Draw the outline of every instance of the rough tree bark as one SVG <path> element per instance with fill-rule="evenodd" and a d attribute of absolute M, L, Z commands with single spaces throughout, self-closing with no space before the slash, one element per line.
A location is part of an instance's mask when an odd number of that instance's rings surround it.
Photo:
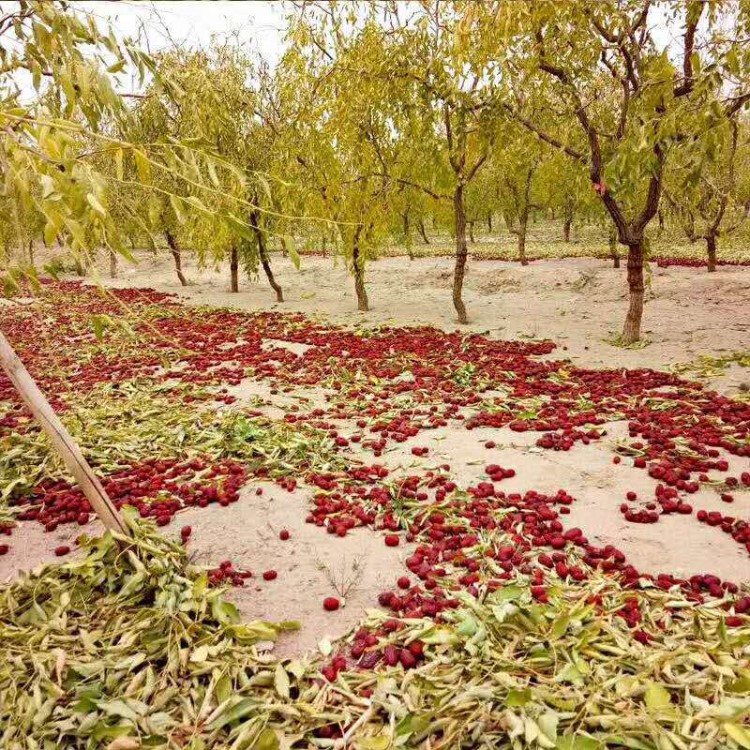
<path fill-rule="evenodd" d="M 563 234 L 564 242 L 569 243 L 570 241 L 572 224 L 573 224 L 574 215 L 572 207 L 566 207 L 564 218 L 563 230 Z"/>
<path fill-rule="evenodd" d="M 519 219 L 519 228 L 517 232 L 517 237 L 518 257 L 522 266 L 528 266 L 528 259 L 526 255 L 526 242 L 528 218 L 528 208 L 524 208 Z"/>
<path fill-rule="evenodd" d="M 230 292 L 235 293 L 239 293 L 239 258 L 237 246 L 233 244 L 230 254 Z"/>
<path fill-rule="evenodd" d="M 517 235 L 518 258 L 522 266 L 528 266 L 528 260 L 526 254 L 526 243 L 528 223 L 531 207 L 532 209 L 531 194 L 532 182 L 536 166 L 532 166 L 527 172 L 522 196 L 514 189 L 515 201 L 519 223 L 518 230 L 510 230 Z"/>
<path fill-rule="evenodd" d="M 173 257 L 177 276 L 182 286 L 187 286 L 188 284 L 187 280 L 182 271 L 181 258 L 181 251 L 173 235 L 169 230 L 165 230 L 164 235 L 171 253 Z"/>
<path fill-rule="evenodd" d="M 118 263 L 117 254 L 113 250 L 109 250 L 109 270 L 110 278 L 116 278 L 118 271 Z"/>
<path fill-rule="evenodd" d="M 620 258 L 617 246 L 618 244 L 617 231 L 614 227 L 610 229 L 609 238 L 609 250 L 610 256 L 613 260 L 613 268 L 620 268 Z"/>
<path fill-rule="evenodd" d="M 264 233 L 260 227 L 260 216 L 258 211 L 255 210 L 250 213 L 250 223 L 256 238 L 258 248 L 259 258 L 265 274 L 268 280 L 270 285 L 276 294 L 276 298 L 279 303 L 284 301 L 282 288 L 275 279 L 271 266 L 266 246 Z"/>
<path fill-rule="evenodd" d="M 354 235 L 352 249 L 352 255 L 353 271 L 355 283 L 355 291 L 357 296 L 358 308 L 359 311 L 369 311 L 369 302 L 365 286 L 364 279 L 363 258 L 361 257 L 359 244 L 361 232 L 361 226 L 358 226 Z"/>
<path fill-rule="evenodd" d="M 476 244 L 476 241 L 474 233 L 474 221 L 470 221 L 469 223 L 468 221 L 469 237 L 472 244 Z"/>
<path fill-rule="evenodd" d="M 466 237 L 466 222 L 464 200 L 464 186 L 459 182 L 455 189 L 453 198 L 455 226 L 455 264 L 452 295 L 454 307 L 457 313 L 459 323 L 464 324 L 468 323 L 466 308 L 462 298 L 462 290 L 468 253 Z"/>
<path fill-rule="evenodd" d="M 707 268 L 708 272 L 716 272 L 717 260 L 717 236 L 715 233 L 711 233 L 705 236 L 707 247 Z"/>
<path fill-rule="evenodd" d="M 418 230 L 421 237 L 424 243 L 429 245 L 430 241 L 427 235 L 426 230 L 423 219 L 421 217 L 418 221 Z"/>
<path fill-rule="evenodd" d="M 629 305 L 624 325 L 622 338 L 624 344 L 629 345 L 640 340 L 644 298 L 644 275 L 643 271 L 644 255 L 644 242 L 642 238 L 628 245 L 627 270 L 627 277 L 629 292 Z"/>
<path fill-rule="evenodd" d="M 402 215 L 404 243 L 407 249 L 407 254 L 411 262 L 415 259 L 411 238 L 411 230 L 410 225 L 409 210 L 407 209 Z"/>
<path fill-rule="evenodd" d="M 488 233 L 492 233 L 493 230 L 492 213 L 490 212 L 487 213 L 486 222 L 487 220 Z"/>

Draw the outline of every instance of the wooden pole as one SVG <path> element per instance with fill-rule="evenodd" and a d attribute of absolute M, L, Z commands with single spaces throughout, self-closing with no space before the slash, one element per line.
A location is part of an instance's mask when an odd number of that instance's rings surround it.
<path fill-rule="evenodd" d="M 0 330 L 0 365 L 7 375 L 49 439 L 68 470 L 80 486 L 87 499 L 106 528 L 127 535 L 131 533 L 98 479 L 85 459 L 80 449 L 66 429 L 2 332 Z"/>

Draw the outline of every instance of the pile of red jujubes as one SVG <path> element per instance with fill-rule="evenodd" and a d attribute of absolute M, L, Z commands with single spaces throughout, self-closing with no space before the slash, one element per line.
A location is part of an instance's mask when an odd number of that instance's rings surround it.
<path fill-rule="evenodd" d="M 233 562 L 229 560 L 221 561 L 219 566 L 208 571 L 208 582 L 212 587 L 230 585 L 243 587 L 246 580 L 253 577 L 253 572 L 246 570 L 242 570 L 235 568 Z"/>
<path fill-rule="evenodd" d="M 536 358 L 554 351 L 552 342 L 514 342 L 421 327 L 353 331 L 308 320 L 303 315 L 219 310 L 196 313 L 151 290 L 101 290 L 69 282 L 46 284 L 39 304 L 9 307 L 2 328 L 56 407 L 64 410 L 66 392 L 84 393 L 100 382 L 145 377 L 207 388 L 218 405 L 234 401 L 229 389 L 250 374 L 269 383 L 271 393 L 288 393 L 300 388 L 326 388 L 326 407 L 289 410 L 284 421 L 324 429 L 341 453 L 356 445 L 379 457 L 388 447 L 449 424 L 540 433 L 535 445 L 548 450 L 568 451 L 606 436 L 606 422 L 627 419 L 631 444 L 618 448 L 613 460 L 646 471 L 656 482 L 653 498 L 630 493 L 616 501 L 626 521 L 651 524 L 668 514 L 695 515 L 688 498 L 716 471 L 723 476 L 728 504 L 733 490 L 750 487 L 750 473 L 726 477 L 730 465 L 722 453 L 750 457 L 750 405 L 703 389 L 703 385 L 655 370 L 587 370 L 565 362 Z M 459 489 L 445 463 L 395 481 L 384 466 L 352 463 L 344 472 L 291 471 L 275 481 L 291 492 L 302 482 L 315 490 L 307 521 L 338 537 L 361 525 L 383 530 L 386 545 L 413 544 L 405 561 L 413 579 L 403 576 L 378 598 L 397 617 L 440 617 L 458 604 L 453 592 L 499 588 L 517 572 L 528 576 L 533 598 L 545 603 L 550 580 L 583 581 L 592 567 L 617 575 L 625 587 L 634 587 L 645 577 L 664 590 L 678 585 L 692 599 L 736 593 L 736 586 L 707 573 L 684 580 L 663 572 L 654 576 L 638 572 L 615 546 L 594 547 L 579 528 L 566 528 L 564 520 L 574 499 L 561 488 L 557 493 L 504 493 L 497 484 L 515 472 L 492 463 L 485 468 L 487 480 Z M 228 460 L 211 465 L 199 459 L 176 461 L 154 457 L 105 477 L 104 484 L 118 506 L 131 504 L 163 526 L 183 507 L 234 503 L 248 477 L 268 477 L 268 468 L 249 470 Z M 46 481 L 17 501 L 22 507 L 21 519 L 35 519 L 51 530 L 61 523 L 86 523 L 91 511 L 82 494 L 66 483 Z M 361 633 L 348 656 L 338 655 L 329 666 L 333 676 L 352 658 L 363 667 L 381 661 L 409 667 L 420 661 L 419 649 L 389 651 L 388 637 L 399 621 L 392 618 L 376 632 Z M 117 336 L 115 346 L 96 340 L 91 327 L 91 315 L 122 316 L 123 304 L 133 312 L 128 321 L 138 337 Z M 736 516 L 700 510 L 696 520 L 718 528 L 750 551 L 750 522 Z M 0 376 L 0 402 L 11 404 L 0 419 L 0 435 L 33 428 L 7 380 Z M 230 565 L 211 571 L 212 583 L 239 583 L 245 575 Z M 628 605 L 621 616 L 634 629 L 640 620 L 636 606 Z M 307 346 L 301 355 L 273 342 L 280 340 Z M 187 401 L 200 397 L 181 387 L 172 396 Z M 750 608 L 747 596 L 734 603 L 739 616 Z M 410 453 L 423 459 L 430 451 L 415 445 Z M 330 420 L 351 420 L 351 433 Z"/>
<path fill-rule="evenodd" d="M 671 258 L 667 257 L 665 258 L 659 257 L 656 262 L 658 267 L 663 268 L 674 266 L 682 267 L 701 268 L 707 266 L 707 260 L 695 258 Z M 750 265 L 749 261 L 739 260 L 716 260 L 716 266 L 745 266 Z"/>
<path fill-rule="evenodd" d="M 179 510 L 193 506 L 205 507 L 213 503 L 225 506 L 239 500 L 239 490 L 246 480 L 246 470 L 239 464 L 226 460 L 215 464 L 199 459 L 182 462 L 172 459 L 149 459 L 138 466 L 128 467 L 104 478 L 103 487 L 118 509 L 127 505 L 137 508 L 141 517 L 151 518 L 160 526 L 167 525 Z M 44 481 L 27 496 L 19 498 L 15 503 L 23 509 L 19 516 L 20 520 L 35 520 L 42 524 L 49 533 L 62 524 L 71 523 L 86 524 L 90 521 L 91 507 L 81 490 L 64 481 Z"/>

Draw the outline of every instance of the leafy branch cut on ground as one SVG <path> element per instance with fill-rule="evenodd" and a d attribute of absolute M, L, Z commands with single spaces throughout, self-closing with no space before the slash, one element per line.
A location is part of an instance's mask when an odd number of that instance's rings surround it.
<path fill-rule="evenodd" d="M 750 624 L 727 629 L 721 601 L 697 607 L 678 593 L 649 588 L 626 592 L 613 580 L 594 573 L 586 583 L 553 585 L 548 604 L 534 602 L 523 576 L 478 600 L 461 594 L 461 605 L 442 620 L 410 619 L 400 621 L 384 645 L 402 648 L 420 640 L 426 658 L 410 672 L 381 664 L 375 671 L 348 664 L 331 683 L 320 677 L 321 658 L 274 661 L 259 656 L 255 646 L 297 623 L 243 622 L 219 589 L 208 588 L 206 574 L 188 563 L 183 549 L 159 536 L 149 524 L 129 519 L 137 538 L 125 547 L 111 534 L 85 542 L 85 557 L 61 565 L 49 566 L 2 588 L 0 603 L 0 739 L 8 750 L 61 747 L 120 750 L 131 748 L 332 748 L 354 726 L 351 747 L 369 750 L 396 748 L 518 748 L 683 750 L 700 747 L 749 748 L 750 734 L 744 722 L 750 713 Z M 619 614 L 625 606 L 641 610 L 645 644 L 636 644 Z M 363 627 L 381 626 L 387 615 L 374 611 Z"/>
<path fill-rule="evenodd" d="M 324 470 L 343 467 L 343 461 L 335 456 L 331 440 L 310 425 L 295 427 L 261 417 L 249 417 L 237 412 L 220 412 L 177 400 L 189 391 L 195 397 L 196 391 L 180 385 L 164 385 L 142 378 L 115 385 L 109 384 L 98 386 L 88 394 L 68 394 L 63 420 L 80 444 L 87 459 L 97 470 L 107 475 L 126 470 L 151 456 L 186 461 L 197 458 L 213 461 L 240 460 L 252 471 L 264 467 L 272 478 L 297 474 L 301 468 Z M 48 439 L 25 418 L 21 418 L 27 430 L 0 435 L 0 508 L 11 499 L 28 493 L 42 480 L 64 480 L 68 475 L 59 458 L 50 449 Z M 124 413 L 129 415 L 127 427 L 123 427 L 122 417 Z"/>

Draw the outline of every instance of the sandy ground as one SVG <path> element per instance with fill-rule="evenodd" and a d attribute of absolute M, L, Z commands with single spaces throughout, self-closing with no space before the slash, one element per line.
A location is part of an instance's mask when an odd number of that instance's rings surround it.
<path fill-rule="evenodd" d="M 700 354 L 721 354 L 750 347 L 750 269 L 723 268 L 711 275 L 700 269 L 654 269 L 644 328 L 651 343 L 643 349 L 625 350 L 606 343 L 606 336 L 620 327 L 626 304 L 624 273 L 599 260 L 539 261 L 526 268 L 498 261 L 471 263 L 465 296 L 473 323 L 467 328 L 503 338 L 550 338 L 566 349 L 551 356 L 568 356 L 582 366 L 660 367 L 693 360 Z M 166 532 L 175 534 L 184 523 L 194 526 L 189 548 L 197 563 L 216 565 L 225 558 L 255 574 L 246 587 L 230 593 L 247 619 L 301 620 L 301 631 L 283 636 L 275 651 L 285 656 L 312 648 L 322 639 L 343 636 L 377 600 L 379 591 L 395 588 L 395 578 L 408 572 L 401 560 L 409 554 L 406 547 L 386 548 L 381 534 L 362 528 L 335 542 L 321 529 L 304 522 L 309 497 L 304 487 L 292 494 L 268 483 L 259 497 L 256 484 L 247 486 L 239 502 L 227 508 L 193 509 L 181 512 Z M 733 581 L 750 581 L 750 557 L 726 533 L 695 521 L 695 516 L 670 515 L 651 525 L 627 524 L 617 508 L 629 489 L 652 498 L 656 482 L 626 462 L 612 465 L 611 441 L 627 434 L 623 423 L 609 424 L 607 439 L 564 452 L 544 451 L 533 446 L 538 435 L 482 428 L 469 432 L 457 425 L 426 432 L 385 452 L 380 461 L 396 474 L 447 462 L 459 486 L 465 487 L 483 479 L 483 467 L 492 462 L 516 470 L 516 477 L 502 482 L 505 492 L 566 490 L 576 498 L 566 526 L 579 526 L 593 543 L 617 545 L 640 570 L 688 575 L 710 572 Z M 198 270 L 185 262 L 191 286 L 181 289 L 168 262 L 145 258 L 137 268 L 124 267 L 113 285 L 150 287 L 179 294 L 188 303 L 303 312 L 347 324 L 432 324 L 449 330 L 456 327 L 450 300 L 451 259 L 383 259 L 370 265 L 367 279 L 373 311 L 357 313 L 352 284 L 343 267 L 323 258 L 305 258 L 299 273 L 285 259 L 276 259 L 277 274 L 288 301 L 279 305 L 264 282 L 243 281 L 240 294 L 229 294 L 225 274 Z M 36 524 L 24 524 L 11 536 L 12 553 L 0 559 L 0 580 L 54 558 L 54 545 L 71 542 L 82 529 L 63 527 L 49 536 Z M 239 398 L 237 406 L 252 404 L 277 419 L 291 408 L 305 412 L 326 403 L 322 388 L 274 395 L 266 383 L 248 379 L 230 390 Z M 695 510 L 728 510 L 714 490 L 704 489 L 690 498 Z M 737 367 L 711 384 L 731 393 L 750 380 L 748 371 Z M 746 517 L 750 511 L 750 492 L 736 492 L 735 515 Z M 331 595 L 343 597 L 345 606 L 336 613 L 323 612 L 322 599 Z M 748 469 L 748 462 L 727 455 L 732 475 Z M 429 446 L 430 456 L 417 459 L 409 452 L 413 445 Z M 274 582 L 263 582 L 261 573 L 271 567 L 280 573 Z M 277 535 L 285 527 L 292 537 L 284 543 Z M 340 421 L 341 433 L 354 432 L 354 426 Z M 299 353 L 290 342 L 268 341 L 269 346 L 285 345 Z M 483 446 L 490 438 L 498 444 L 493 450 Z M 353 454 L 371 462 L 371 455 Z"/>
<path fill-rule="evenodd" d="M 620 332 L 627 307 L 626 269 L 612 269 L 608 261 L 592 259 L 566 259 L 550 261 L 537 261 L 526 267 L 503 261 L 469 261 L 464 296 L 471 321 L 464 329 L 486 333 L 496 338 L 550 338 L 561 347 L 552 357 L 569 357 L 584 367 L 660 367 L 693 360 L 699 354 L 723 354 L 750 346 L 750 267 L 721 267 L 712 275 L 703 269 L 674 267 L 663 269 L 653 265 L 642 329 L 650 344 L 642 349 L 621 349 L 605 342 L 611 333 Z M 190 286 L 181 288 L 168 259 L 143 256 L 137 266 L 122 266 L 118 279 L 104 281 L 115 286 L 150 287 L 179 294 L 187 303 L 224 306 L 250 310 L 263 309 L 304 312 L 344 324 L 371 325 L 386 323 L 397 325 L 430 324 L 450 331 L 458 327 L 450 298 L 452 259 L 383 258 L 368 264 L 366 280 L 372 310 L 367 313 L 357 312 L 353 282 L 342 263 L 326 258 L 305 256 L 298 272 L 288 259 L 274 256 L 275 273 L 285 292 L 285 303 L 277 303 L 263 276 L 258 281 L 242 280 L 239 294 L 228 292 L 228 270 L 197 269 L 188 258 L 184 264 Z M 741 370 L 728 378 L 729 390 L 740 383 Z"/>

